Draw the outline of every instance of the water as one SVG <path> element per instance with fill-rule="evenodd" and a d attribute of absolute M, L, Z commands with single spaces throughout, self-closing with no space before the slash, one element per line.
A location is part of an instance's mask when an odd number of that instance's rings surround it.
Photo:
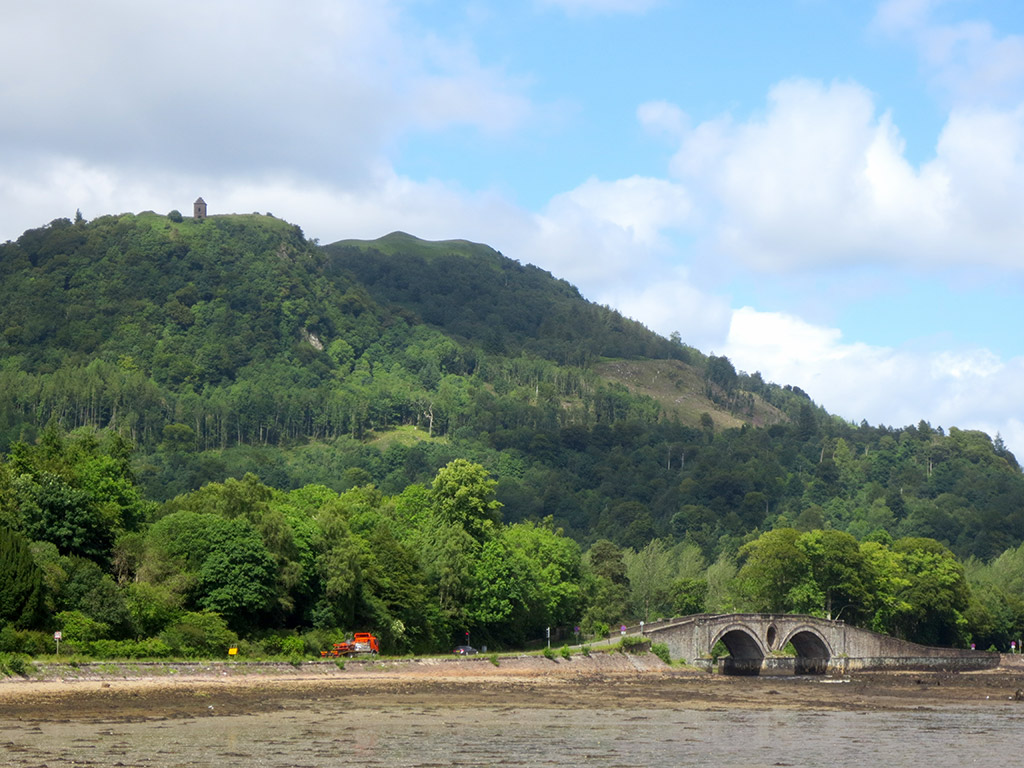
<path fill-rule="evenodd" d="M 210 767 L 325 768 L 350 765 L 431 768 L 443 766 L 603 766 L 610 768 L 645 766 L 886 766 L 1006 766 L 1018 762 L 1024 746 L 1024 710 L 949 707 L 901 712 L 875 712 L 769 709 L 697 710 L 673 708 L 634 708 L 559 709 L 542 707 L 453 707 L 392 704 L 351 709 L 342 701 L 290 702 L 273 712 L 128 722 L 32 722 L 0 721 L 0 765 L 15 767 L 101 766 Z"/>

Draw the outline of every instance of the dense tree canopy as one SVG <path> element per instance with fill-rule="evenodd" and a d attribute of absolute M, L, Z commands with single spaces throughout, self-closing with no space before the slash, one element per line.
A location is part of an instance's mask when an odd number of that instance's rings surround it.
<path fill-rule="evenodd" d="M 426 243 L 398 233 L 371 243 L 348 241 L 321 248 L 296 227 L 269 216 L 171 217 L 145 213 L 56 221 L 0 246 L 0 575 L 6 581 L 0 623 L 51 630 L 59 615 L 85 643 L 148 643 L 148 653 L 191 652 L 231 639 L 280 645 L 276 633 L 375 629 L 394 651 L 444 648 L 467 631 L 497 647 L 538 639 L 549 626 L 594 628 L 674 613 L 744 609 L 798 611 L 834 617 L 928 643 L 1002 645 L 1024 629 L 1018 562 L 1024 538 L 1024 475 L 1000 438 L 954 427 L 853 425 L 831 416 L 797 387 L 773 385 L 717 356 L 708 356 L 584 300 L 571 285 L 470 242 Z"/>

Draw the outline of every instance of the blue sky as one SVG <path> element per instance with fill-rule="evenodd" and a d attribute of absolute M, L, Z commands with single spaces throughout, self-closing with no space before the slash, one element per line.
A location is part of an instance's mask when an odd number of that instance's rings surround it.
<path fill-rule="evenodd" d="M 1024 311 L 1024 6 L 1008 0 L 792 0 L 716 3 L 687 0 L 378 0 L 260 0 L 159 4 L 97 0 L 85 15 L 69 0 L 6 7 L 0 52 L 0 240 L 62 216 L 182 209 L 201 193 L 213 212 L 273 211 L 322 241 L 376 237 L 398 229 L 429 239 L 462 238 L 480 241 L 575 283 L 589 299 L 618 308 L 665 335 L 678 330 L 686 342 L 781 384 L 797 384 L 829 410 L 852 421 L 984 429 L 1024 455 Z"/>

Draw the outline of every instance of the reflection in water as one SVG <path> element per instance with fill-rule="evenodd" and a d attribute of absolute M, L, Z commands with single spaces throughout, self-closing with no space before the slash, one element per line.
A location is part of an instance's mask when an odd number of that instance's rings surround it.
<path fill-rule="evenodd" d="M 312 707 L 296 702 L 275 713 L 112 724 L 57 723 L 27 724 L 0 720 L 0 742 L 4 766 L 75 765 L 108 766 L 208 766 L 327 767 L 344 765 L 411 767 L 503 765 L 508 766 L 830 766 L 860 765 L 929 766 L 1006 765 L 1016 761 L 1024 744 L 1024 715 L 1014 710 L 957 710 L 950 708 L 896 713 L 774 710 L 600 709 L 387 706 L 346 710 L 342 704 L 318 702 Z"/>

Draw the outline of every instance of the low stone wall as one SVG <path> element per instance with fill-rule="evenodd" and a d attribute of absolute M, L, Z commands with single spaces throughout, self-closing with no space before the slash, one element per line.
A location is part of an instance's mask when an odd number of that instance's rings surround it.
<path fill-rule="evenodd" d="M 671 670 L 657 656 L 646 650 L 633 653 L 606 652 L 578 653 L 566 659 L 560 655 L 550 659 L 542 655 L 477 655 L 468 657 L 368 658 L 342 659 L 343 668 L 334 660 L 309 660 L 298 664 L 276 661 L 204 661 L 188 662 L 104 661 L 73 663 L 50 661 L 31 662 L 28 677 L 0 677 L 0 685 L 28 680 L 100 681 L 104 680 L 173 679 L 212 679 L 236 677 L 303 678 L 350 678 L 380 675 L 399 675 L 435 677 L 570 677 L 658 675 L 668 674 Z"/>
<path fill-rule="evenodd" d="M 993 653 L 962 651 L 954 654 L 905 657 L 838 657 L 830 659 L 799 657 L 767 657 L 763 659 L 721 658 L 716 663 L 709 660 L 700 660 L 694 665 L 708 672 L 717 672 L 728 675 L 789 675 L 844 674 L 854 671 L 935 671 L 960 672 L 988 670 L 1003 666 L 1000 655 Z"/>
<path fill-rule="evenodd" d="M 958 654 L 899 657 L 880 657 L 834 658 L 829 661 L 829 671 L 840 673 L 859 670 L 894 671 L 974 671 L 994 669 L 1000 666 L 1000 655 L 996 653 L 962 651 Z"/>
<path fill-rule="evenodd" d="M 803 675 L 823 675 L 830 670 L 828 660 L 821 658 L 798 657 L 767 657 L 763 659 L 734 659 L 730 657 L 721 658 L 718 662 L 717 668 L 720 673 L 730 675 L 768 676 Z M 712 672 L 710 663 L 707 670 Z"/>

